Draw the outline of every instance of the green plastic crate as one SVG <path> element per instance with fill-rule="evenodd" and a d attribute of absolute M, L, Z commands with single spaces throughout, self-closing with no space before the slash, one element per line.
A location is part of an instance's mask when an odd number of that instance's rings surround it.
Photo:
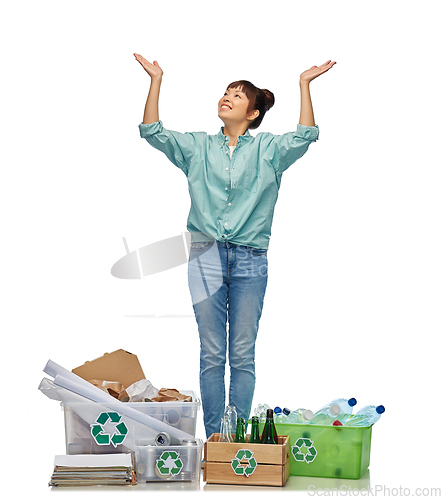
<path fill-rule="evenodd" d="M 334 478 L 359 479 L 369 467 L 372 427 L 352 427 L 324 425 L 288 424 L 276 423 L 277 435 L 290 435 L 290 475 Z M 264 424 L 260 424 L 262 433 Z"/>

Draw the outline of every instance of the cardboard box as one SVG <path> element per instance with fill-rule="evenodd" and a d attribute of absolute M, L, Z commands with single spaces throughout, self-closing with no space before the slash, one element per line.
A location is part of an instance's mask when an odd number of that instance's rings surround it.
<path fill-rule="evenodd" d="M 278 436 L 278 444 L 248 444 L 250 438 L 248 434 L 246 443 L 232 443 L 218 442 L 219 434 L 212 434 L 204 444 L 204 455 L 205 459 L 204 470 L 204 482 L 219 484 L 237 484 L 267 486 L 284 486 L 290 474 L 290 444 L 288 436 Z"/>
<path fill-rule="evenodd" d="M 136 355 L 130 353 L 122 349 L 109 353 L 105 353 L 103 356 L 92 361 L 87 361 L 82 365 L 72 370 L 73 373 L 88 381 L 95 379 L 110 381 L 114 381 L 122 383 L 125 388 L 142 379 L 146 378 Z"/>

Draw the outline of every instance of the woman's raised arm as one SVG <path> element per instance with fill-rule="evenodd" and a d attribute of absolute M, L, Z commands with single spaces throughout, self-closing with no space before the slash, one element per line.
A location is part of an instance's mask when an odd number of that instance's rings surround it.
<path fill-rule="evenodd" d="M 143 120 L 143 124 L 150 124 L 159 121 L 159 105 L 158 107 L 160 89 L 162 80 L 163 72 L 157 61 L 151 63 L 139 54 L 134 53 L 135 58 L 141 65 L 149 75 L 151 78 L 151 83 L 145 107 Z"/>
<path fill-rule="evenodd" d="M 310 93 L 309 85 L 311 81 L 331 68 L 337 62 L 332 62 L 330 60 L 318 67 L 314 66 L 308 70 L 304 71 L 300 76 L 301 105 L 299 124 L 311 127 L 315 126 L 315 123 Z"/>

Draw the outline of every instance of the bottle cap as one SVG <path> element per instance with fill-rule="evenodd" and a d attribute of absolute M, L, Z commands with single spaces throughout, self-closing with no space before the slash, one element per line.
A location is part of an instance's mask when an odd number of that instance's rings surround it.
<path fill-rule="evenodd" d="M 348 405 L 352 407 L 356 405 L 357 404 L 357 400 L 354 398 L 350 398 L 348 401 Z"/>
<path fill-rule="evenodd" d="M 334 416 L 338 415 L 340 411 L 340 407 L 336 404 L 332 404 L 329 408 L 330 413 Z"/>
<path fill-rule="evenodd" d="M 313 412 L 310 410 L 304 410 L 304 412 L 302 414 L 303 419 L 307 421 L 311 420 L 313 417 Z"/>
<path fill-rule="evenodd" d="M 291 412 L 288 408 L 284 408 L 283 411 L 284 415 L 288 416 Z"/>
<path fill-rule="evenodd" d="M 271 409 L 267 409 L 267 418 L 269 418 L 273 419 L 273 410 Z"/>
<path fill-rule="evenodd" d="M 382 414 L 385 410 L 384 406 L 382 405 L 380 405 L 376 407 L 376 411 L 378 414 Z"/>
<path fill-rule="evenodd" d="M 274 413 L 278 415 L 282 413 L 282 409 L 278 406 L 274 408 Z"/>
<path fill-rule="evenodd" d="M 339 420 L 335 420 L 333 423 L 333 426 L 343 426 L 343 425 Z"/>

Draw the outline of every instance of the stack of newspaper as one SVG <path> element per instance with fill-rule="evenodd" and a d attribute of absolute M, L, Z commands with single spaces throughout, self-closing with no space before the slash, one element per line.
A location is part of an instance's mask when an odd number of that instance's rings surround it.
<path fill-rule="evenodd" d="M 79 455 L 59 455 L 55 456 L 54 465 L 54 469 L 49 486 L 81 486 L 104 485 L 127 485 L 136 484 L 136 478 L 130 452 L 119 454 Z"/>

